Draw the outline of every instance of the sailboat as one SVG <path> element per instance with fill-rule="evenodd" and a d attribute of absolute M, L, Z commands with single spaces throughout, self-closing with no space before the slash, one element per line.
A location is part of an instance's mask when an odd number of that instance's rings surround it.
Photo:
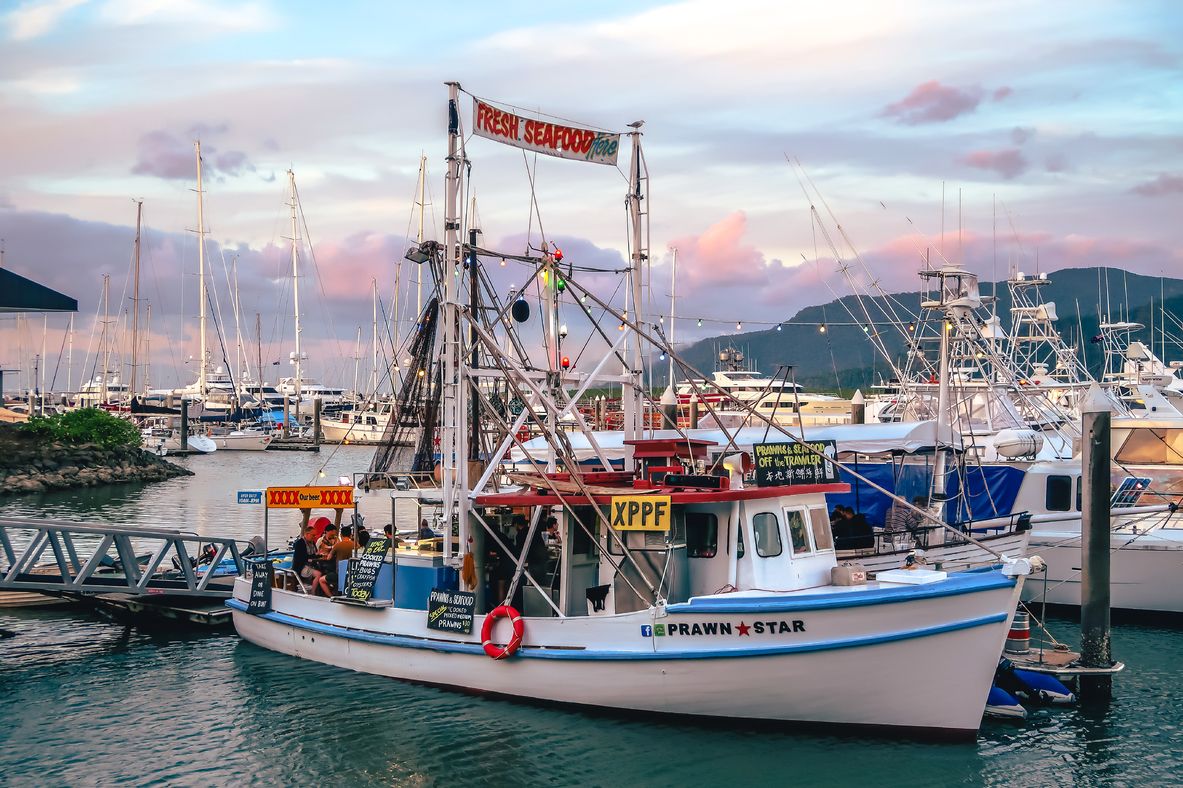
<path fill-rule="evenodd" d="M 643 203 L 648 179 L 641 151 L 641 123 L 630 124 L 629 210 L 632 254 L 627 278 L 628 314 L 583 284 L 583 270 L 549 245 L 515 258 L 543 282 L 541 334 L 546 359 L 529 359 L 526 345 L 514 343 L 507 308 L 479 279 L 480 256 L 503 255 L 462 241 L 459 193 L 465 169 L 458 83 L 449 83 L 445 242 L 418 250 L 436 278 L 436 296 L 424 313 L 439 323 L 433 366 L 440 378 L 439 421 L 424 428 L 438 438 L 438 485 L 395 489 L 393 495 L 437 514 L 443 538 L 393 549 L 393 566 L 368 575 L 390 544 L 372 540 L 338 597 L 314 596 L 297 575 L 272 588 L 269 573 L 290 574 L 267 560 L 236 582 L 230 605 L 238 634 L 263 648 L 339 667 L 478 693 L 615 711 L 795 723 L 967 739 L 975 737 L 1012 615 L 1032 561 L 999 558 L 997 566 L 955 574 L 922 569 L 882 573 L 872 582 L 838 568 L 824 495 L 842 490 L 819 453 L 807 483 L 770 475 L 748 485 L 740 453 L 727 451 L 711 473 L 702 472 L 709 440 L 652 438 L 644 431 L 646 346 L 670 348 L 645 327 L 642 292 L 648 262 Z M 562 158 L 614 165 L 623 135 L 522 116 L 473 98 L 474 134 Z M 595 434 L 574 406 L 591 386 L 618 386 L 624 405 L 624 468 L 579 466 L 556 424 L 570 414 L 583 438 L 595 444 Z M 611 329 L 608 351 L 578 372 L 560 362 L 559 310 L 590 315 L 583 302 L 602 310 Z M 528 420 L 547 439 L 535 472 L 504 474 L 503 461 Z M 516 415 L 490 398 L 499 387 L 526 403 Z M 317 500 L 336 500 L 351 488 L 324 488 Z M 781 427 L 771 427 L 785 446 L 799 445 Z M 808 445 L 790 451 L 814 458 Z"/>

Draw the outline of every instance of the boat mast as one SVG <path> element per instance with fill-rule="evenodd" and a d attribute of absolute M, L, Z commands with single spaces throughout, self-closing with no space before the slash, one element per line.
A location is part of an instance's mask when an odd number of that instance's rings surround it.
<path fill-rule="evenodd" d="M 453 558 L 451 534 L 454 511 L 458 523 L 460 550 L 466 551 L 468 507 L 466 427 L 467 405 L 467 381 L 463 379 L 463 360 L 460 353 L 459 300 L 460 279 L 457 275 L 461 269 L 460 248 L 460 184 L 462 160 L 458 98 L 460 86 L 458 82 L 449 82 L 447 171 L 445 181 L 445 238 L 443 268 L 444 290 L 442 344 L 444 368 L 442 398 L 441 457 L 442 496 L 444 519 L 444 561 L 449 564 Z"/>
<path fill-rule="evenodd" d="M 421 154 L 419 173 L 419 198 L 417 204 L 419 208 L 419 221 L 417 239 L 417 246 L 421 248 L 424 241 L 426 167 L 427 158 L 425 154 Z M 422 269 L 420 268 L 416 274 L 417 284 L 416 321 L 422 316 Z"/>
<path fill-rule="evenodd" d="M 372 292 L 372 340 L 370 394 L 376 397 L 378 388 L 378 291 L 376 278 L 371 278 Z"/>
<path fill-rule="evenodd" d="M 257 363 L 259 375 L 258 381 L 258 390 L 261 402 L 263 398 L 263 389 L 264 383 L 262 371 L 262 357 L 261 334 L 261 322 L 260 313 L 256 313 L 255 327 L 257 351 Z"/>
<path fill-rule="evenodd" d="M 150 366 L 150 350 L 151 328 L 151 303 L 146 304 L 145 337 L 144 369 L 143 382 L 143 389 L 146 395 L 149 388 Z"/>
<path fill-rule="evenodd" d="M 235 400 L 239 400 L 239 388 L 246 390 L 245 381 L 249 374 L 249 364 L 242 339 L 240 320 L 240 295 L 237 268 L 238 254 L 232 258 L 232 274 L 234 290 L 232 303 L 233 303 L 235 325 L 237 378 L 235 385 Z M 248 369 L 244 377 L 243 369 L 244 365 Z"/>
<path fill-rule="evenodd" d="M 108 334 L 109 324 L 109 306 L 108 302 L 109 284 L 109 274 L 103 274 L 103 328 L 100 338 L 103 354 L 103 368 L 100 386 L 100 404 L 106 404 L 108 397 L 109 353 L 109 338 Z"/>
<path fill-rule="evenodd" d="M 208 359 L 207 340 L 207 301 L 204 238 L 206 232 L 204 226 L 203 202 L 202 163 L 200 140 L 195 142 L 197 166 L 198 226 L 199 294 L 199 331 L 200 341 L 198 381 L 199 394 L 204 399 L 208 391 L 207 374 Z"/>
<path fill-rule="evenodd" d="M 300 322 L 298 260 L 298 243 L 297 198 L 294 171 L 289 168 L 288 172 L 291 197 L 290 207 L 291 233 L 291 259 L 293 286 L 295 337 L 294 366 L 295 378 L 295 412 L 297 423 L 300 417 L 302 374 L 301 327 Z"/>
<path fill-rule="evenodd" d="M 676 322 L 675 318 L 676 306 L 675 294 L 676 284 L 676 263 L 678 250 L 675 246 L 672 250 L 671 271 L 670 312 L 669 344 L 672 351 L 675 340 L 675 334 Z M 673 352 L 669 353 L 669 373 L 668 384 L 672 388 L 674 384 L 674 365 Z"/>
<path fill-rule="evenodd" d="M 73 394 L 72 379 L 72 361 L 73 351 L 74 329 L 74 316 L 72 313 L 69 318 L 68 334 L 67 367 L 67 392 Z"/>
<path fill-rule="evenodd" d="M 641 132 L 642 120 L 628 125 L 634 130 L 628 134 L 632 139 L 632 162 L 627 200 L 631 235 L 631 263 L 629 272 L 630 298 L 634 309 L 630 317 L 634 325 L 640 326 L 643 322 L 642 315 L 642 286 L 647 255 L 642 224 L 642 187 Z M 622 386 L 623 434 L 625 449 L 625 467 L 630 467 L 633 457 L 633 448 L 627 441 L 639 438 L 643 414 L 642 398 L 643 394 L 642 376 L 643 370 L 641 336 L 638 332 L 626 327 L 632 334 L 629 350 L 626 354 L 627 368 L 624 373 L 628 379 Z"/>
<path fill-rule="evenodd" d="M 130 396 L 134 397 L 137 393 L 139 349 L 139 339 L 138 328 L 141 248 L 141 237 L 142 201 L 137 201 L 136 230 L 134 245 L 134 271 L 132 325 L 131 370 L 129 390 Z"/>

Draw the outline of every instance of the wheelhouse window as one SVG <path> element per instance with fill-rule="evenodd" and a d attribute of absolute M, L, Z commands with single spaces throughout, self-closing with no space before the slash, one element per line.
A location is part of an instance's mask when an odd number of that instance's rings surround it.
<path fill-rule="evenodd" d="M 827 510 L 823 507 L 811 507 L 809 511 L 815 549 L 819 551 L 833 550 L 833 539 Z"/>
<path fill-rule="evenodd" d="M 718 519 L 715 514 L 703 512 L 686 512 L 685 519 L 687 554 L 689 558 L 712 558 L 718 553 Z"/>
<path fill-rule="evenodd" d="M 1049 475 L 1046 481 L 1045 508 L 1050 511 L 1068 511 L 1072 509 L 1073 480 L 1072 476 L 1056 475 Z"/>
<path fill-rule="evenodd" d="M 785 510 L 786 528 L 792 545 L 793 555 L 808 554 L 811 550 L 809 538 L 809 530 L 805 521 L 805 512 L 801 510 Z"/>
<path fill-rule="evenodd" d="M 780 555 L 783 550 L 780 534 L 778 518 L 775 513 L 760 513 L 753 516 L 752 522 L 755 545 L 757 554 L 761 557 L 774 557 Z"/>

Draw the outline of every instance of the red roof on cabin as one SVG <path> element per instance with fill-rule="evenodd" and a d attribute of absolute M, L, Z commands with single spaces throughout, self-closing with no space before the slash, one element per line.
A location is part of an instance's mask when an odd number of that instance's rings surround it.
<path fill-rule="evenodd" d="M 716 441 L 692 438 L 651 438 L 649 439 L 634 439 L 624 440 L 623 443 L 634 447 L 634 457 L 639 459 L 675 457 L 691 457 L 696 458 L 705 457 L 709 446 L 719 445 Z"/>

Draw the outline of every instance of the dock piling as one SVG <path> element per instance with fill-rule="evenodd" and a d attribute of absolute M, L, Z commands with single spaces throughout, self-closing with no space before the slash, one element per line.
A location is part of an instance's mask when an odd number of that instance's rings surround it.
<path fill-rule="evenodd" d="M 1108 401 L 1095 384 L 1087 394 L 1081 406 L 1083 435 L 1082 458 L 1083 475 L 1081 480 L 1083 505 L 1081 529 L 1082 570 L 1081 583 L 1081 664 L 1087 667 L 1108 669 L 1112 664 L 1110 620 L 1110 431 L 1111 415 Z M 1106 703 L 1111 696 L 1112 675 L 1081 676 L 1081 701 Z"/>
<path fill-rule="evenodd" d="M 188 450 L 189 425 L 188 423 L 189 413 L 189 401 L 182 396 L 180 403 L 180 447 L 183 452 Z"/>
<path fill-rule="evenodd" d="M 850 424 L 865 424 L 865 399 L 860 390 L 856 390 L 850 401 Z"/>
<path fill-rule="evenodd" d="M 313 445 L 319 446 L 322 440 L 321 425 L 322 400 L 319 396 L 313 399 Z"/>
<path fill-rule="evenodd" d="M 289 437 L 290 400 L 288 395 L 285 393 L 283 401 L 283 421 L 281 433 L 284 438 Z"/>

